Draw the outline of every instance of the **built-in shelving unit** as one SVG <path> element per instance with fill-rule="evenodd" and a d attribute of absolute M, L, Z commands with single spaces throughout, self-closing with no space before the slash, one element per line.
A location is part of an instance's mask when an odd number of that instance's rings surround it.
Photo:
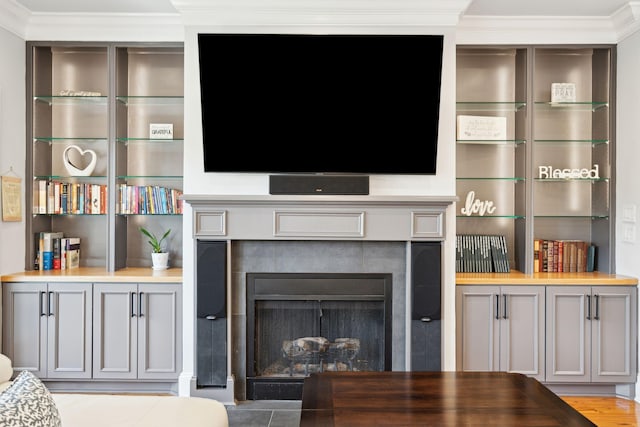
<path fill-rule="evenodd" d="M 615 52 L 612 46 L 458 46 L 457 51 L 457 116 L 504 117 L 506 126 L 502 133 L 506 137 L 495 140 L 469 140 L 467 136 L 457 138 L 457 194 L 459 198 L 457 217 L 457 234 L 497 234 L 506 236 L 511 269 L 528 274 L 534 273 L 534 242 L 538 239 L 587 241 L 596 247 L 596 270 L 606 273 L 615 273 L 613 250 L 614 246 L 613 201 L 613 132 L 614 115 L 612 63 Z M 574 83 L 575 98 L 558 102 L 551 97 L 553 83 Z M 473 202 L 477 208 L 492 206 L 495 210 L 465 210 Z"/>
<path fill-rule="evenodd" d="M 27 188 L 27 200 L 33 200 L 32 217 L 27 222 L 27 247 L 24 269 L 32 271 L 38 248 L 36 237 L 40 232 L 61 231 L 66 236 L 81 237 L 81 267 L 102 267 L 109 271 L 130 267 L 151 266 L 150 248 L 139 230 L 140 225 L 159 235 L 169 228 L 173 231 L 168 240 L 171 267 L 182 267 L 182 214 L 180 197 L 183 189 L 183 81 L 183 44 L 132 43 L 28 42 L 28 95 L 27 158 L 33 160 L 27 164 L 27 175 L 33 177 L 34 185 Z M 42 199 L 41 188 L 65 187 L 69 185 L 101 192 L 101 207 L 98 211 L 51 209 L 49 197 Z M 150 124 L 171 125 L 172 131 L 167 138 L 150 135 Z M 95 155 L 95 165 L 91 171 L 90 162 Z"/>

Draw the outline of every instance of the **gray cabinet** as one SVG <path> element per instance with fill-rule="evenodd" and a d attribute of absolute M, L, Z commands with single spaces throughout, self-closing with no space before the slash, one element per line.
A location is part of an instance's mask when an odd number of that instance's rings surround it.
<path fill-rule="evenodd" d="M 546 360 L 547 382 L 597 382 L 616 383 L 635 382 L 637 369 L 636 363 L 637 345 L 637 287 L 609 286 L 548 286 L 547 291 L 547 355 Z"/>
<path fill-rule="evenodd" d="M 182 317 L 181 286 L 177 284 L 147 284 L 106 283 L 94 285 L 93 377 L 97 379 L 151 379 L 176 380 L 182 367 L 181 356 L 182 352 L 181 331 Z"/>
<path fill-rule="evenodd" d="M 91 377 L 92 284 L 74 283 L 3 283 L 3 351 L 12 361 L 15 372 L 29 370 L 40 378 L 57 379 L 82 379 Z"/>
<path fill-rule="evenodd" d="M 545 290 L 543 286 L 477 286 L 458 286 L 456 290 L 456 307 L 458 331 L 457 336 L 457 369 L 464 371 L 502 371 L 522 373 L 540 380 L 544 379 Z"/>

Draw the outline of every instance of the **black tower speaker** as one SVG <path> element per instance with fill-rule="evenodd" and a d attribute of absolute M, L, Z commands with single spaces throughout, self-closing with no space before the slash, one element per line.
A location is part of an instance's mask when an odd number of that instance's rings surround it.
<path fill-rule="evenodd" d="M 217 318 L 226 318 L 226 242 L 222 241 L 207 241 L 197 240 L 197 272 L 196 276 L 197 290 L 197 318 L 204 318 L 208 316 L 214 316 Z"/>
<path fill-rule="evenodd" d="M 273 195 L 369 195 L 369 176 L 365 175 L 318 175 L 311 174 L 307 175 L 269 175 L 269 193 Z"/>
<path fill-rule="evenodd" d="M 227 340 L 226 273 L 227 258 L 226 241 L 205 241 L 197 240 L 196 286 L 197 314 L 196 325 L 196 374 L 198 387 L 225 387 L 227 383 Z"/>
<path fill-rule="evenodd" d="M 411 281 L 413 298 L 412 299 L 412 319 L 425 321 L 438 320 L 441 318 L 441 256 L 442 246 L 440 242 L 413 242 L 411 245 L 411 266 L 412 276 Z"/>

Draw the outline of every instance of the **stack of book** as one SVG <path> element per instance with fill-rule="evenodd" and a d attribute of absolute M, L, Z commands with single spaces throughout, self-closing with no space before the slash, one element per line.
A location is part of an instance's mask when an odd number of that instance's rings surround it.
<path fill-rule="evenodd" d="M 595 264 L 595 256 L 596 248 L 594 245 L 582 240 L 562 240 L 534 239 L 534 272 L 593 272 Z"/>
<path fill-rule="evenodd" d="M 41 180 L 35 180 L 33 190 L 33 214 L 105 214 L 107 209 L 107 189 L 106 185 L 100 184 L 78 183 L 70 183 Z"/>
<path fill-rule="evenodd" d="M 491 272 L 508 273 L 510 269 L 507 251 L 507 246 L 505 236 L 501 235 L 488 235 L 460 234 L 456 236 L 456 272 L 470 272 L 487 273 Z"/>
<path fill-rule="evenodd" d="M 41 232 L 36 234 L 37 255 L 34 264 L 35 270 L 62 270 L 78 268 L 80 264 L 80 237 L 64 237 L 63 232 Z"/>

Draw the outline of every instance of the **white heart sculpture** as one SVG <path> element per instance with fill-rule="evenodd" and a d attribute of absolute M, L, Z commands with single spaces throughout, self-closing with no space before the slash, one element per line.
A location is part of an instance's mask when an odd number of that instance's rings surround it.
<path fill-rule="evenodd" d="M 95 151 L 88 149 L 84 150 L 79 147 L 75 145 L 71 145 L 66 147 L 63 153 L 63 162 L 66 169 L 70 176 L 90 176 L 93 172 L 95 168 L 97 160 L 97 156 Z M 76 150 L 82 158 L 86 154 L 93 156 L 88 165 L 83 169 L 78 168 L 77 166 L 73 164 L 69 158 L 69 150 Z"/>

